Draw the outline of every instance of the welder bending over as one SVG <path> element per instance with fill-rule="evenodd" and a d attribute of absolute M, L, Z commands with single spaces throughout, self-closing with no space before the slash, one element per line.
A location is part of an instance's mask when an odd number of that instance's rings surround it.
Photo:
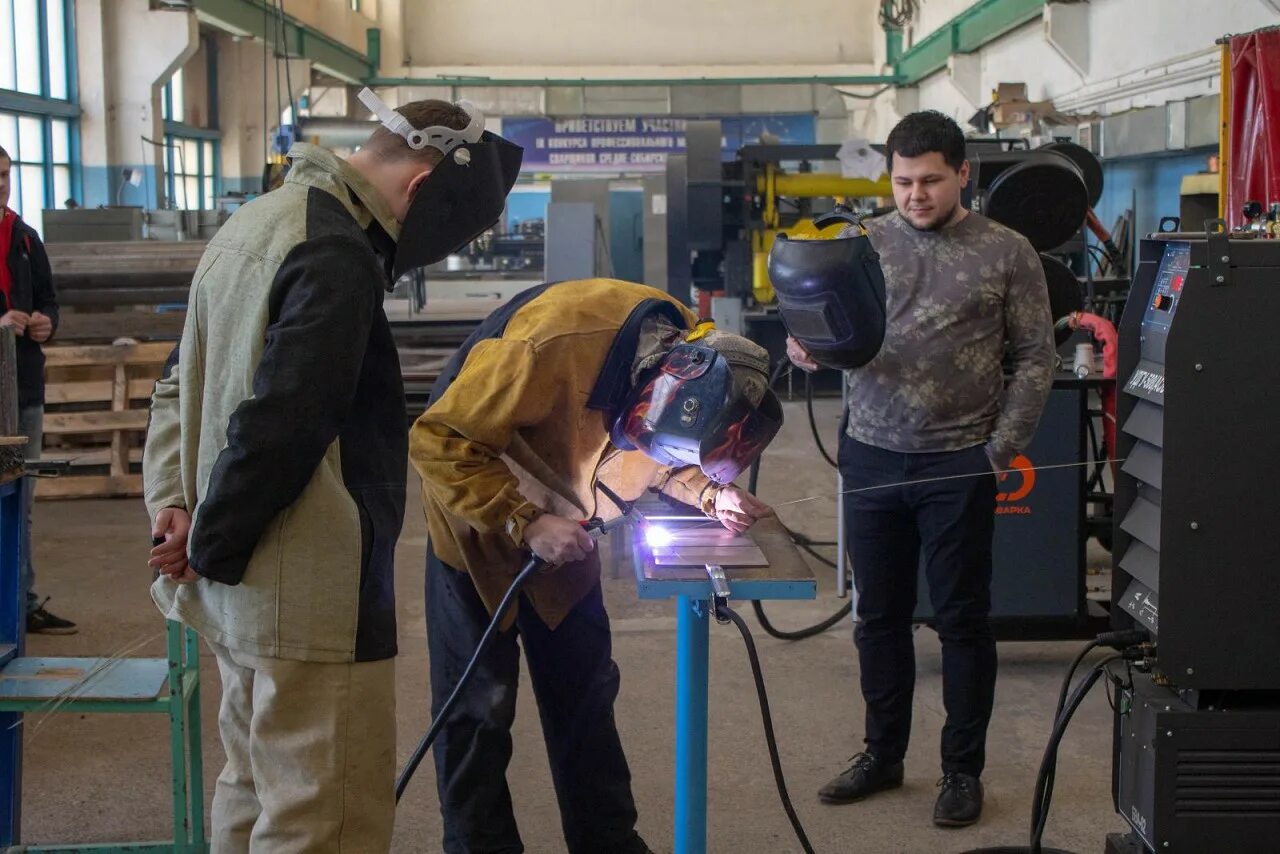
<path fill-rule="evenodd" d="M 781 426 L 781 408 L 768 386 L 768 354 L 746 338 L 712 329 L 665 292 L 616 280 L 594 279 L 537 286 L 517 296 L 487 319 L 443 371 L 428 408 L 410 432 L 410 458 L 423 479 L 423 500 L 430 534 L 426 574 L 426 615 L 434 715 L 451 692 L 499 602 L 529 551 L 558 566 L 531 580 L 443 730 L 434 750 L 446 852 L 523 851 L 504 774 L 511 754 L 519 660 L 517 634 L 522 638 L 546 743 L 569 852 L 648 852 L 635 827 L 637 817 L 628 768 L 612 711 L 619 685 L 594 544 L 579 522 L 594 516 L 609 519 L 622 513 L 597 487 L 602 483 L 628 503 L 653 488 L 741 531 L 772 510 L 729 483 L 759 455 Z"/>

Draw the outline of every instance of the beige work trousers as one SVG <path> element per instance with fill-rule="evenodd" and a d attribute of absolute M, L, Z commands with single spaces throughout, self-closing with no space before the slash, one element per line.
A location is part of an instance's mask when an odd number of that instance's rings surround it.
<path fill-rule="evenodd" d="M 384 854 L 389 851 L 394 817 L 395 734 L 394 659 L 348 664 L 317 663 L 259 657 L 210 643 L 218 662 L 223 687 L 218 726 L 228 761 L 216 782 L 211 821 L 211 854 Z"/>

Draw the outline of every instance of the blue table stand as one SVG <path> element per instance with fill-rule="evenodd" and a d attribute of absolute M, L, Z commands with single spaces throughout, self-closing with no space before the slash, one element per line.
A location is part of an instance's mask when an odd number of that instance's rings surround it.
<path fill-rule="evenodd" d="M 675 749 L 674 854 L 705 854 L 707 848 L 708 679 L 709 669 L 709 627 L 714 608 L 712 583 L 705 565 L 657 566 L 645 545 L 636 536 L 631 548 L 640 599 L 675 599 L 677 617 Z M 770 518 L 759 521 L 748 534 L 769 562 L 765 567 L 726 567 L 724 571 L 732 600 L 814 599 L 816 595 L 816 579 L 778 519 Z M 705 517 L 649 517 L 650 522 L 675 528 L 707 525 Z"/>

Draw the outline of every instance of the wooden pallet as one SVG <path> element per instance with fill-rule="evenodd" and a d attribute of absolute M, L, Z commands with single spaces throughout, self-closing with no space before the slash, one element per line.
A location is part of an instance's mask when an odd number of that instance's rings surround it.
<path fill-rule="evenodd" d="M 37 481 L 36 498 L 137 496 L 142 494 L 141 456 L 149 416 L 148 401 L 173 346 L 170 342 L 92 346 L 51 346 L 46 348 L 46 395 L 43 459 L 71 459 L 71 474 Z"/>
<path fill-rule="evenodd" d="M 123 336 L 137 340 L 176 340 L 181 336 L 190 284 L 206 246 L 204 241 L 139 241 L 55 243 L 46 246 L 57 287 L 61 312 L 57 341 L 80 343 L 109 343 Z M 163 305 L 169 310 L 156 310 Z"/>

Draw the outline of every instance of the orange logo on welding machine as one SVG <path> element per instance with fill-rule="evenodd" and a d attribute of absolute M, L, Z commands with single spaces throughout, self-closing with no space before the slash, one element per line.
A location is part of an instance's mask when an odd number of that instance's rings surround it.
<path fill-rule="evenodd" d="M 1034 488 L 1036 479 L 1036 472 L 1030 459 L 1024 455 L 1017 455 L 1010 464 L 1010 472 L 1005 481 L 1011 486 L 1017 484 L 1016 478 L 1021 477 L 1021 482 L 1016 488 L 1006 492 L 999 492 L 996 496 L 997 506 L 995 511 L 997 515 L 1028 515 L 1032 512 L 1030 506 L 1022 502 L 1027 498 Z"/>

